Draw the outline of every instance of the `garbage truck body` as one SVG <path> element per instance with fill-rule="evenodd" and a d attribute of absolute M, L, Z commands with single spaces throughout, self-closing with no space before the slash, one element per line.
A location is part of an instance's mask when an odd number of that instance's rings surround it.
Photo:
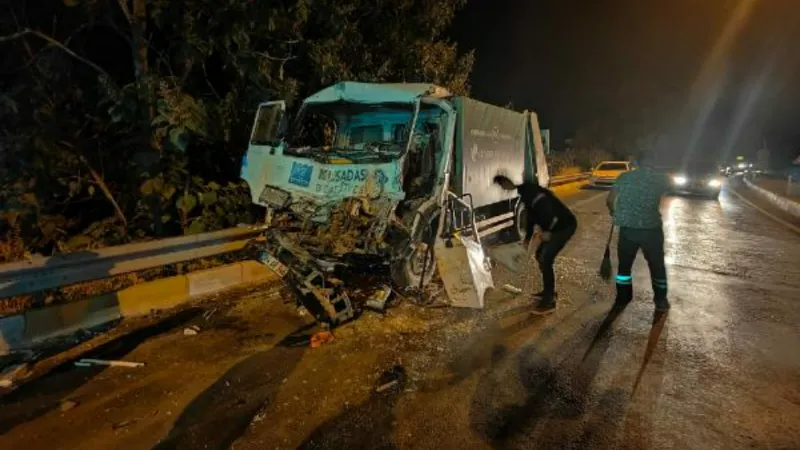
<path fill-rule="evenodd" d="M 294 119 L 289 121 L 283 101 L 264 103 L 258 108 L 248 150 L 242 162 L 241 177 L 248 183 L 253 202 L 266 208 L 265 220 L 269 229 L 260 260 L 284 277 L 291 277 L 289 284 L 297 289 L 303 305 L 322 322 L 337 324 L 354 317 L 353 293 L 341 281 L 348 276 L 385 272 L 396 290 L 418 291 L 427 286 L 436 271 L 434 248 L 437 240 L 450 242 L 454 235 L 468 236 L 477 241 L 519 239 L 524 213 L 515 192 L 504 191 L 491 180 L 501 172 L 516 182 L 533 179 L 546 186 L 549 180 L 537 117 L 531 112 L 520 113 L 452 94 L 445 89 L 431 84 L 380 84 L 341 82 L 304 99 Z"/>

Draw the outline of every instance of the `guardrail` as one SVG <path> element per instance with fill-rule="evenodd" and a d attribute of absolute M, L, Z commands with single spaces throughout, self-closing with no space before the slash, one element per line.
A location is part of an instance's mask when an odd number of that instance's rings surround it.
<path fill-rule="evenodd" d="M 565 184 L 573 182 L 581 181 L 585 180 L 589 178 L 592 172 L 585 172 L 583 173 L 575 174 L 571 175 L 559 176 L 551 177 L 550 184 L 552 186 L 556 186 Z"/>
<path fill-rule="evenodd" d="M 35 257 L 30 260 L 4 264 L 0 265 L 0 299 L 39 292 L 50 289 L 77 283 L 98 280 L 114 276 L 241 250 L 251 238 L 256 237 L 264 231 L 265 227 L 239 227 L 212 232 L 164 239 L 155 241 L 129 244 L 88 251 L 60 254 L 50 257 Z M 590 173 L 577 174 L 550 178 L 552 187 L 587 179 Z"/>
<path fill-rule="evenodd" d="M 50 257 L 36 257 L 30 260 L 0 265 L 0 298 L 10 297 L 27 294 L 76 283 L 90 281 L 167 265 L 236 251 L 242 249 L 250 239 L 259 235 L 265 229 L 262 227 L 239 227 L 218 231 L 104 248 L 96 250 L 62 254 Z"/>

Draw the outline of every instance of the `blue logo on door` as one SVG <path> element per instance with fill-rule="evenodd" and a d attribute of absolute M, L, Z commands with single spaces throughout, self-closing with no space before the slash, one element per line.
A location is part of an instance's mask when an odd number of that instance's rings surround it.
<path fill-rule="evenodd" d="M 306 164 L 298 162 L 293 162 L 288 182 L 302 187 L 308 187 L 310 184 L 312 174 L 313 166 L 309 164 Z"/>

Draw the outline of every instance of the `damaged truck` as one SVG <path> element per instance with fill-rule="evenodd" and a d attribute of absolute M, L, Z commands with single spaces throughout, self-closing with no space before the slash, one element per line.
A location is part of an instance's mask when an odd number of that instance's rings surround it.
<path fill-rule="evenodd" d="M 487 243 L 520 240 L 525 214 L 517 195 L 493 184 L 493 177 L 501 172 L 518 183 L 527 180 L 549 185 L 549 179 L 537 116 L 531 112 L 516 112 L 452 94 L 444 88 L 428 84 L 380 84 L 341 82 L 305 98 L 291 121 L 283 101 L 262 103 L 257 111 L 248 150 L 242 162 L 241 177 L 248 183 L 253 203 L 265 207 L 266 236 L 258 243 L 259 260 L 271 268 L 297 292 L 299 302 L 322 323 L 334 326 L 350 319 L 360 310 L 359 301 L 384 302 L 391 289 L 419 299 L 436 275 L 443 283 L 450 305 L 482 308 L 484 291 L 492 285 L 490 264 L 483 251 Z M 355 278 L 367 279 L 358 285 L 348 281 Z"/>

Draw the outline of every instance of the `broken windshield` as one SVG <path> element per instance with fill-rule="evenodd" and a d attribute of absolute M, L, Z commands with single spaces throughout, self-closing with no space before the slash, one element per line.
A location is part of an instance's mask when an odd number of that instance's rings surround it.
<path fill-rule="evenodd" d="M 341 102 L 305 105 L 295 120 L 287 137 L 288 147 L 284 154 L 311 158 L 323 162 L 343 161 L 352 163 L 385 162 L 398 158 L 406 149 L 409 137 L 409 132 L 414 113 L 414 105 L 404 104 L 387 104 L 369 105 Z"/>

